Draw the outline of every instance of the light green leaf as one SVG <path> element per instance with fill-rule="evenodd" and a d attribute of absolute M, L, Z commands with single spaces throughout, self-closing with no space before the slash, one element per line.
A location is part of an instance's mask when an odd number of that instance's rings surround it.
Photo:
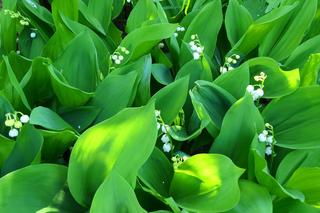
<path fill-rule="evenodd" d="M 180 110 L 183 106 L 186 100 L 188 92 L 188 87 L 189 77 L 185 77 L 175 81 L 167 86 L 158 91 L 150 100 L 150 102 L 155 101 L 155 106 L 157 110 L 160 110 L 161 114 L 161 116 L 163 119 L 165 123 L 170 124 L 172 123 L 178 114 Z"/>
<path fill-rule="evenodd" d="M 69 164 L 68 177 L 68 183 L 72 194 L 79 203 L 84 206 L 89 206 L 96 191 L 104 180 L 111 172 L 115 170 L 122 176 L 132 185 L 135 183 L 137 173 L 139 169 L 149 157 L 155 145 L 157 135 L 156 120 L 154 112 L 154 104 L 150 104 L 144 107 L 123 110 L 111 118 L 96 125 L 90 128 L 81 135 L 75 145 L 71 153 Z"/>
<path fill-rule="evenodd" d="M 320 109 L 320 86 L 309 86 L 300 88 L 292 94 L 272 101 L 264 110 L 262 113 L 265 121 L 274 126 L 275 138 L 277 142 L 276 145 L 282 147 L 294 149 L 303 149 L 320 148 L 319 139 L 320 141 L 320 132 L 314 130 L 320 127 L 320 121 L 319 117 Z"/>
<path fill-rule="evenodd" d="M 223 212 L 231 209 L 236 206 L 240 199 L 240 190 L 238 184 L 238 179 L 244 171 L 234 165 L 230 159 L 223 155 L 211 154 L 199 154 L 193 156 L 180 165 L 175 171 L 170 190 L 171 195 L 179 206 L 187 210 L 195 212 Z M 228 197 L 228 199 L 224 198 Z"/>
<path fill-rule="evenodd" d="M 38 125 L 50 130 L 55 130 L 59 131 L 64 130 L 70 129 L 68 130 L 73 130 L 73 128 L 65 121 L 55 112 L 48 108 L 42 107 L 37 107 L 32 110 L 30 117 L 30 123 L 34 125 Z"/>
<path fill-rule="evenodd" d="M 12 150 L 12 151 L 4 163 L 4 164 L 1 170 L 1 175 L 4 175 L 15 170 L 22 168 L 31 164 L 36 157 L 38 153 L 39 153 L 42 146 L 43 140 L 43 138 L 39 131 L 35 129 L 32 125 L 26 125 L 22 127 L 21 131 L 20 131 L 16 142 Z"/>
<path fill-rule="evenodd" d="M 299 168 L 295 171 L 291 177 L 285 185 L 287 188 L 302 191 L 305 196 L 305 202 L 318 208 L 320 207 L 320 182 L 318 181 L 320 177 L 320 167 L 313 167 L 309 168 L 305 167 L 307 168 Z"/>
<path fill-rule="evenodd" d="M 78 206 L 65 188 L 67 175 L 67 169 L 65 166 L 50 164 L 39 164 L 26 167 L 8 174 L 0 179 L 0 212 L 18 212 L 22 213 L 39 212 L 83 212 L 85 211 Z"/>
<path fill-rule="evenodd" d="M 210 152 L 223 154 L 231 158 L 235 163 L 237 165 L 243 168 L 247 168 L 248 162 L 248 156 L 251 144 L 252 141 L 257 132 L 261 132 L 264 128 L 264 122 L 258 110 L 254 104 L 251 95 L 247 93 L 244 97 L 233 104 L 224 117 L 223 120 L 220 133 L 216 139 L 211 147 Z"/>
<path fill-rule="evenodd" d="M 240 191 L 240 200 L 236 207 L 228 212 L 229 213 L 255 213 L 260 212 L 267 213 L 271 213 L 273 212 L 272 205 L 272 198 L 267 189 L 253 182 L 252 182 L 245 180 L 241 180 L 239 181 Z"/>
<path fill-rule="evenodd" d="M 119 174 L 115 171 L 110 173 L 110 174 L 98 189 L 94 197 L 90 210 L 91 213 L 112 212 L 140 213 L 147 213 L 140 205 L 133 190 L 128 182 Z"/>

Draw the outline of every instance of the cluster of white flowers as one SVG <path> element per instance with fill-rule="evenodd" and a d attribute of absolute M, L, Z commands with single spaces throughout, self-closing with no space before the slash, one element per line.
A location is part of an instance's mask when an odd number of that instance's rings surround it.
<path fill-rule="evenodd" d="M 276 142 L 274 138 L 274 134 L 273 127 L 271 124 L 267 123 L 265 125 L 266 129 L 261 132 L 258 137 L 259 142 L 266 143 L 266 147 L 265 154 L 269 156 L 273 154 L 274 154 L 273 149 L 274 145 Z"/>
<path fill-rule="evenodd" d="M 197 36 L 196 34 L 191 36 L 191 41 L 189 42 L 189 46 L 193 53 L 192 52 L 194 60 L 199 60 L 202 54 L 203 54 L 204 48 L 201 44 L 199 39 L 198 34 Z"/>
<path fill-rule="evenodd" d="M 258 84 L 252 85 L 248 85 L 246 89 L 252 96 L 254 101 L 255 101 L 261 98 L 264 94 L 264 89 L 263 91 L 264 85 L 264 83 L 267 77 L 267 75 L 263 72 L 261 72 L 260 75 L 258 75 L 254 76 L 254 80 L 258 82 Z"/>
<path fill-rule="evenodd" d="M 223 74 L 227 73 L 229 71 L 233 70 L 235 65 L 238 64 L 239 59 L 241 58 L 240 55 L 234 54 L 229 57 L 226 57 L 223 66 L 220 67 L 220 73 Z"/>
<path fill-rule="evenodd" d="M 175 36 L 173 37 L 178 37 L 179 36 L 179 32 L 184 32 L 185 31 L 185 27 L 178 26 L 180 27 L 177 27 L 176 31 L 173 35 Z"/>
<path fill-rule="evenodd" d="M 16 112 L 14 113 L 6 113 L 6 115 L 5 126 L 10 127 L 10 132 L 9 130 L 8 136 L 13 138 L 18 136 L 19 132 L 23 125 L 24 124 L 29 122 L 29 116 L 24 114 L 20 112 Z"/>
<path fill-rule="evenodd" d="M 162 133 L 161 140 L 163 143 L 163 151 L 166 152 L 170 152 L 173 148 L 173 147 L 172 143 L 171 138 L 168 131 L 170 127 L 171 126 L 167 125 L 164 123 L 162 117 L 161 119 L 161 114 L 159 110 L 156 110 L 155 113 L 157 120 L 157 129 L 160 130 L 160 128 Z"/>
<path fill-rule="evenodd" d="M 9 10 L 5 9 L 7 10 L 4 10 L 4 14 L 6 15 L 10 15 L 11 18 L 15 19 L 19 19 L 19 23 L 24 26 L 28 26 L 30 24 L 30 20 L 27 18 L 21 15 L 20 12 L 16 12 Z"/>
<path fill-rule="evenodd" d="M 181 155 L 178 153 L 171 158 L 171 159 L 173 163 L 173 166 L 175 169 L 186 160 L 190 157 L 189 156 L 185 154 L 183 155 Z"/>
<path fill-rule="evenodd" d="M 124 47 L 118 47 L 116 51 L 111 55 L 111 59 L 112 59 L 114 63 L 118 65 L 121 64 L 124 59 L 124 55 L 122 54 L 128 55 L 130 53 L 129 50 L 128 50 Z"/>

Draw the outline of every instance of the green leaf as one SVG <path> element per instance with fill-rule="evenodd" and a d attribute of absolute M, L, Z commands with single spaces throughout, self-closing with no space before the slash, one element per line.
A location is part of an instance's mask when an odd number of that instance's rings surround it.
<path fill-rule="evenodd" d="M 260 185 L 266 187 L 269 191 L 271 194 L 275 195 L 279 198 L 284 198 L 289 197 L 303 201 L 304 199 L 304 195 L 300 192 L 295 190 L 291 190 L 289 191 L 282 186 L 270 173 L 268 168 L 266 159 L 265 158 L 265 144 L 258 142 L 258 135 L 256 134 L 254 139 L 253 139 L 249 157 L 249 175 L 252 171 L 254 173 L 254 177 L 249 177 L 251 178 L 255 178 Z"/>
<path fill-rule="evenodd" d="M 64 188 L 66 184 L 67 173 L 67 169 L 65 166 L 50 164 L 39 164 L 26 167 L 8 174 L 0 179 L 0 212 L 19 212 L 23 213 L 34 212 L 53 212 L 85 212 L 79 208 L 68 192 L 65 192 Z"/>
<path fill-rule="evenodd" d="M 219 76 L 219 77 L 214 80 L 214 83 L 227 91 L 236 98 L 239 99 L 243 97 L 246 91 L 246 89 L 249 84 L 250 80 L 250 76 L 248 63 L 244 63 L 244 64 L 239 67 L 238 67 L 231 71 Z"/>
<path fill-rule="evenodd" d="M 30 106 L 24 92 L 21 87 L 21 86 L 18 81 L 16 77 L 14 72 L 13 71 L 8 58 L 7 56 L 3 56 L 3 57 L 6 67 L 9 79 L 12 85 L 18 94 L 22 101 L 24 105 L 27 109 L 31 110 Z"/>
<path fill-rule="evenodd" d="M 102 26 L 105 32 L 107 32 L 108 29 L 111 22 L 112 10 L 113 0 L 103 1 L 105 0 L 90 0 L 88 3 L 88 10 L 91 14 L 91 15 L 95 16 Z"/>
<path fill-rule="evenodd" d="M 48 67 L 50 72 L 51 84 L 54 92 L 58 99 L 61 104 L 67 107 L 76 107 L 84 105 L 93 95 L 93 93 L 88 93 L 76 88 L 69 85 L 61 74 L 51 65 L 51 66 Z"/>
<path fill-rule="evenodd" d="M 128 181 L 131 185 L 134 183 L 139 169 L 144 163 L 152 152 L 155 145 L 157 135 L 156 120 L 154 113 L 154 104 L 150 104 L 144 107 L 123 110 L 113 117 L 90 128 L 81 135 L 75 145 L 71 153 L 69 164 L 68 177 L 68 183 L 72 194 L 79 203 L 84 206 L 89 206 L 94 195 L 99 186 L 110 173 L 115 170 Z"/>
<path fill-rule="evenodd" d="M 171 195 L 179 206 L 187 210 L 195 212 L 221 212 L 229 210 L 236 206 L 240 199 L 240 190 L 238 184 L 238 180 L 244 170 L 235 166 L 230 159 L 223 155 L 211 154 L 199 154 L 191 157 L 181 164 L 175 171 L 170 190 Z M 228 197 L 228 199 L 224 198 Z"/>
<path fill-rule="evenodd" d="M 161 64 L 152 64 L 152 74 L 153 76 L 160 84 L 167 85 L 173 82 L 173 80 L 174 80 L 170 71 L 165 65 Z"/>
<path fill-rule="evenodd" d="M 39 153 L 42 146 L 43 140 L 43 138 L 39 131 L 35 129 L 32 125 L 26 125 L 22 127 L 21 131 L 20 131 L 16 142 L 12 150 L 12 151 L 4 163 L 4 164 L 1 170 L 1 175 L 4 175 L 12 171 L 22 168 L 31 164 L 36 157 L 38 153 Z"/>
<path fill-rule="evenodd" d="M 282 213 L 286 212 L 295 213 L 302 213 L 300 212 L 307 213 L 319 213 L 319 208 L 317 208 L 307 204 L 300 201 L 288 198 L 286 199 L 282 199 L 276 202 L 274 202 L 274 213 Z"/>
<path fill-rule="evenodd" d="M 136 72 L 132 72 L 125 75 L 110 75 L 105 78 L 99 85 L 92 100 L 89 104 L 97 107 L 101 109 L 101 111 L 97 117 L 95 121 L 97 123 L 111 117 L 123 109 L 130 106 L 131 104 L 130 100 L 133 95 L 134 87 L 136 82 L 137 76 Z"/>
<path fill-rule="evenodd" d="M 61 112 L 61 117 L 69 124 L 75 129 L 79 132 L 81 132 L 90 126 L 96 118 L 100 112 L 101 111 L 99 108 L 92 106 L 84 106 L 80 107 L 65 111 L 62 114 Z"/>
<path fill-rule="evenodd" d="M 210 152 L 223 154 L 231 158 L 235 164 L 243 168 L 247 168 L 248 162 L 248 156 L 251 144 L 252 141 L 257 132 L 261 132 L 264 128 L 264 122 L 258 110 L 254 104 L 251 96 L 247 93 L 244 97 L 233 104 L 224 117 L 223 120 L 220 133 L 216 139 L 211 147 Z"/>
<path fill-rule="evenodd" d="M 276 145 L 282 147 L 294 149 L 305 149 L 320 148 L 319 140 L 320 138 L 320 132 L 314 130 L 320 127 L 319 111 L 320 109 L 320 86 L 311 86 L 300 88 L 292 94 L 273 101 L 266 107 L 262 113 L 265 121 L 274 126 L 275 138 L 277 142 Z"/>
<path fill-rule="evenodd" d="M 139 178 L 147 187 L 153 191 L 156 195 L 168 198 L 169 196 L 169 190 L 173 175 L 173 169 L 172 165 L 162 151 L 161 151 L 157 148 L 156 147 L 148 159 L 139 170 L 138 176 Z"/>
<path fill-rule="evenodd" d="M 213 56 L 216 45 L 217 38 L 223 21 L 222 8 L 221 2 L 222 1 L 218 0 L 211 1 L 202 8 L 193 19 L 188 27 L 183 39 L 185 42 L 189 43 L 191 40 L 191 35 L 197 34 L 202 45 L 205 47 L 204 51 L 209 57 Z"/>
<path fill-rule="evenodd" d="M 259 75 L 262 71 L 267 75 L 267 79 L 265 80 L 264 87 L 264 91 L 265 93 L 264 98 L 276 98 L 284 96 L 289 94 L 295 91 L 299 87 L 300 81 L 300 77 L 299 70 L 295 69 L 291 71 L 284 71 L 279 67 L 278 62 L 271 58 L 265 57 L 257 57 L 259 58 L 254 58 L 247 61 L 249 65 L 250 69 L 250 73 L 252 77 L 251 82 L 253 85 L 257 83 L 252 76 Z"/>
<path fill-rule="evenodd" d="M 37 107 L 32 110 L 30 117 L 30 123 L 34 125 L 38 125 L 45 128 L 50 130 L 54 130 L 58 131 L 65 130 L 70 129 L 68 130 L 73 130 L 73 128 L 65 121 L 55 112 L 48 108 L 42 107 Z"/>
<path fill-rule="evenodd" d="M 213 83 L 205 81 L 197 81 L 196 86 L 190 92 L 190 96 L 195 110 L 198 116 L 202 122 L 207 122 L 211 124 L 207 127 L 210 133 L 212 134 L 221 128 L 222 121 L 227 111 L 236 100 L 235 98 L 226 91 Z"/>
<path fill-rule="evenodd" d="M 318 76 L 320 69 L 320 54 L 312 54 L 306 63 L 300 71 L 301 82 L 301 86 L 309 86 L 318 84 Z"/>
<path fill-rule="evenodd" d="M 318 0 L 310 0 L 308 1 L 300 1 L 290 18 L 279 24 L 274 26 L 273 30 L 269 34 L 265 39 L 266 45 L 262 44 L 261 48 L 259 51 L 260 55 L 266 55 L 271 57 L 277 60 L 281 61 L 287 58 L 291 53 L 300 43 L 305 35 L 305 31 L 309 28 L 314 17 L 317 9 L 317 4 Z M 288 6 L 294 5 L 290 2 L 289 4 L 283 4 Z"/>
<path fill-rule="evenodd" d="M 145 23 L 148 22 L 154 22 L 158 17 L 158 15 L 157 8 L 152 0 L 141 0 L 137 2 L 137 3 L 134 7 L 129 16 L 127 20 L 126 31 L 129 33 L 140 27 Z"/>
<path fill-rule="evenodd" d="M 292 52 L 287 60 L 286 59 L 285 66 L 292 68 L 301 67 L 307 62 L 307 61 L 311 54 L 317 53 L 320 52 L 320 35 L 318 35 L 306 41 L 299 46 Z"/>
<path fill-rule="evenodd" d="M 277 8 L 275 9 L 258 19 L 252 24 L 251 24 L 246 32 L 242 37 L 233 47 L 229 54 L 231 55 L 233 53 L 237 53 L 241 55 L 246 55 L 248 54 L 260 44 L 265 38 L 265 37 L 275 25 L 275 23 L 289 15 L 291 11 L 296 7 L 294 6 L 282 6 L 284 7 Z"/>
<path fill-rule="evenodd" d="M 291 152 L 287 155 L 285 157 L 281 162 L 277 170 L 276 177 L 276 178 L 280 183 L 285 184 L 292 175 L 298 168 L 305 167 L 320 167 L 320 159 L 319 150 L 296 150 Z"/>
<path fill-rule="evenodd" d="M 129 33 L 123 40 L 120 45 L 121 46 L 127 48 L 130 52 L 130 54 L 124 59 L 123 63 L 125 63 L 130 60 L 133 61 L 146 54 L 147 53 L 162 40 L 171 37 L 175 31 L 177 27 L 177 25 L 175 24 L 161 23 L 159 24 L 154 24 L 141 27 Z"/>
<path fill-rule="evenodd" d="M 98 189 L 94 197 L 90 210 L 91 213 L 112 212 L 117 212 L 138 213 L 147 213 L 140 205 L 133 190 L 128 182 L 119 174 L 115 171 L 110 173 L 110 174 Z"/>
<path fill-rule="evenodd" d="M 0 134 L 0 169 L 1 169 L 6 159 L 7 159 L 11 152 L 14 147 L 15 143 L 14 141 L 7 138 Z"/>
<path fill-rule="evenodd" d="M 78 138 L 76 134 L 73 131 L 67 130 L 62 131 L 58 132 L 45 130 L 41 130 L 42 135 L 44 139 L 43 145 L 41 151 L 41 160 L 45 162 L 55 162 L 60 158 L 61 158 L 64 153 L 73 145 Z"/>
<path fill-rule="evenodd" d="M 249 11 L 243 6 L 239 4 L 238 0 L 230 0 L 228 6 L 226 13 L 225 22 L 226 30 L 229 42 L 231 43 L 231 46 L 234 46 L 241 38 L 245 33 L 249 27 L 253 22 L 253 19 Z"/>
<path fill-rule="evenodd" d="M 60 21 L 59 13 L 60 13 L 69 18 L 76 21 L 78 20 L 78 0 L 71 0 L 67 2 L 66 2 L 63 0 L 53 0 L 51 4 L 52 9 L 52 13 L 55 24 L 57 25 Z"/>
<path fill-rule="evenodd" d="M 59 70 L 66 80 L 71 86 L 75 87 L 87 92 L 94 92 L 98 83 L 99 69 L 97 58 L 97 53 L 93 42 L 90 37 L 89 33 L 82 33 L 77 36 L 72 40 L 64 51 L 57 59 L 54 63 L 55 67 Z M 74 59 L 77 58 L 77 60 Z M 81 61 L 81 63 L 78 62 Z"/>
<path fill-rule="evenodd" d="M 229 213 L 244 213 L 242 212 L 251 213 L 255 213 L 260 212 L 267 213 L 271 213 L 273 212 L 272 205 L 272 198 L 267 189 L 253 182 L 245 180 L 240 180 L 239 184 L 240 188 L 240 200 L 236 207 L 228 212 Z"/>
<path fill-rule="evenodd" d="M 163 119 L 165 123 L 170 124 L 172 123 L 178 114 L 180 110 L 183 106 L 186 100 L 188 92 L 188 87 L 189 77 L 185 77 L 175 81 L 167 86 L 158 91 L 150 100 L 150 102 L 155 101 L 155 106 L 157 110 L 160 110 L 161 114 L 161 116 Z"/>
<path fill-rule="evenodd" d="M 305 196 L 305 202 L 318 208 L 320 207 L 320 184 L 318 180 L 319 180 L 320 176 L 320 167 L 313 167 L 311 168 L 299 168 L 295 171 L 291 177 L 285 185 L 288 188 L 298 190 L 302 192 Z"/>

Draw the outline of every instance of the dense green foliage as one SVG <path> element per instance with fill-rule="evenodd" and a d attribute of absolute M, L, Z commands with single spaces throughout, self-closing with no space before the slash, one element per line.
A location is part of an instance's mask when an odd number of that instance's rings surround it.
<path fill-rule="evenodd" d="M 130 213 L 150 212 L 199 213 L 219 212 L 242 213 L 320 213 L 320 90 L 318 74 L 320 67 L 320 0 L 92 0 L 4 0 L 0 15 L 0 212 L 11 213 L 55 212 Z"/>

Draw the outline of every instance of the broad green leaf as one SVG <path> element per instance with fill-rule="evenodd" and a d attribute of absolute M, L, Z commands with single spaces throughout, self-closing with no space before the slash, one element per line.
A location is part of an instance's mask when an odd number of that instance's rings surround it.
<path fill-rule="evenodd" d="M 191 40 L 191 35 L 197 34 L 201 43 L 205 47 L 204 51 L 207 55 L 211 57 L 214 53 L 216 46 L 217 37 L 221 27 L 223 19 L 221 0 L 213 0 L 205 5 L 194 18 L 188 27 L 183 39 L 185 42 L 189 43 Z"/>
<path fill-rule="evenodd" d="M 307 167 L 305 168 L 299 168 L 295 171 L 291 177 L 285 185 L 287 188 L 302 191 L 305 196 L 305 202 L 318 208 L 320 207 L 320 182 L 318 181 L 320 177 L 320 167 L 313 167 L 309 168 Z"/>
<path fill-rule="evenodd" d="M 304 167 L 320 167 L 320 159 L 319 150 L 296 150 L 294 151 L 289 153 L 281 162 L 277 170 L 276 177 L 279 182 L 283 184 L 285 184 L 296 170 L 299 168 Z"/>
<path fill-rule="evenodd" d="M 140 81 L 137 88 L 137 93 L 135 99 L 134 104 L 139 106 L 147 104 L 149 100 L 151 97 L 151 76 L 152 62 L 152 58 L 150 54 L 148 54 L 148 55 L 144 57 L 143 69 L 141 73 L 138 73 L 138 75 L 141 74 Z"/>
<path fill-rule="evenodd" d="M 26 167 L 8 174 L 0 179 L 0 212 L 18 212 L 22 213 L 37 212 L 85 212 L 75 202 L 69 193 L 65 188 L 67 175 L 67 169 L 65 166 L 50 164 L 39 164 Z"/>
<path fill-rule="evenodd" d="M 154 105 L 153 103 L 143 107 L 123 110 L 111 118 L 96 125 L 90 128 L 81 135 L 77 141 L 71 153 L 68 172 L 68 183 L 72 194 L 79 203 L 84 206 L 89 206 L 96 191 L 105 179 L 112 171 L 116 171 L 128 181 L 133 186 L 139 169 L 149 157 L 155 145 L 157 135 L 156 120 L 154 113 Z"/>
<path fill-rule="evenodd" d="M 138 213 L 147 213 L 140 205 L 133 190 L 128 182 L 119 174 L 114 170 L 106 179 L 101 185 L 98 189 L 94 197 L 90 210 L 91 213 L 112 212 L 117 212 Z"/>
<path fill-rule="evenodd" d="M 231 209 L 236 206 L 240 199 L 240 190 L 238 184 L 238 179 L 244 171 L 234 165 L 230 159 L 223 155 L 211 154 L 199 154 L 191 157 L 181 164 L 175 171 L 170 190 L 171 195 L 179 206 L 187 210 L 195 212 L 223 212 Z M 224 198 L 228 197 L 228 199 Z"/>
<path fill-rule="evenodd" d="M 226 30 L 229 42 L 231 43 L 231 46 L 234 46 L 241 38 L 253 22 L 253 19 L 249 11 L 243 6 L 239 4 L 238 0 L 230 0 L 228 6 L 226 13 L 225 22 Z"/>
<path fill-rule="evenodd" d="M 161 114 L 161 116 L 163 119 L 165 123 L 170 124 L 172 123 L 178 114 L 180 110 L 183 106 L 186 100 L 188 92 L 188 87 L 189 77 L 185 77 L 175 81 L 167 86 L 158 91 L 150 100 L 150 102 L 155 101 L 155 106 L 157 110 L 160 110 Z"/>
<path fill-rule="evenodd" d="M 50 63 L 49 59 L 38 57 L 38 58 L 33 59 L 31 68 L 29 71 L 31 75 L 31 76 L 26 84 L 23 89 L 29 101 L 32 106 L 45 103 L 53 96 L 53 93 L 50 80 L 50 75 L 48 69 L 48 67 Z"/>
<path fill-rule="evenodd" d="M 278 62 L 271 58 L 265 57 L 257 57 L 259 58 L 254 58 L 247 61 L 249 65 L 251 77 L 251 84 L 253 85 L 257 83 L 253 77 L 256 75 L 260 75 L 261 72 L 263 72 L 267 75 L 267 79 L 265 80 L 264 87 L 264 91 L 265 93 L 263 97 L 266 98 L 276 98 L 284 96 L 289 94 L 295 91 L 299 87 L 300 81 L 300 77 L 299 70 L 295 69 L 290 71 L 284 71 L 279 67 Z"/>
<path fill-rule="evenodd" d="M 10 17 L 10 15 L 5 15 L 3 11 L 3 9 L 0 14 L 0 53 L 1 55 L 7 53 L 8 53 L 13 50 L 16 50 L 16 37 L 17 29 L 16 24 L 17 26 L 17 20 Z M 12 5 L 9 7 L 4 7 L 4 8 L 13 10 L 16 6 L 16 2 L 12 1 L 13 5 Z"/>
<path fill-rule="evenodd" d="M 82 33 L 77 36 L 72 40 L 64 51 L 57 59 L 54 63 L 55 67 L 59 70 L 66 80 L 71 86 L 75 87 L 87 92 L 94 92 L 98 83 L 99 69 L 97 58 L 97 53 L 93 42 L 90 37 L 89 33 Z M 81 63 L 78 62 L 81 61 Z"/>
<path fill-rule="evenodd" d="M 226 91 L 213 83 L 205 81 L 197 81 L 196 86 L 190 92 L 190 96 L 195 110 L 199 118 L 203 122 L 208 122 L 209 124 L 207 127 L 208 131 L 213 135 L 221 128 L 222 121 L 227 111 L 236 100 L 235 98 Z"/>
<path fill-rule="evenodd" d="M 319 213 L 319 208 L 314 207 L 298 200 L 288 198 L 286 199 L 282 199 L 276 202 L 274 202 L 274 206 L 273 211 L 275 213 L 282 213 L 286 212 L 295 213 Z"/>
<path fill-rule="evenodd" d="M 320 132 L 314 130 L 320 127 L 319 113 L 320 107 L 320 86 L 309 86 L 300 88 L 292 94 L 272 101 L 264 110 L 262 113 L 265 121 L 271 124 L 274 128 L 276 143 L 277 146 L 294 149 L 305 149 L 320 148 L 319 140 L 320 138 Z"/>
<path fill-rule="evenodd" d="M 101 111 L 99 108 L 92 106 L 84 106 L 76 108 L 69 110 L 67 110 L 61 113 L 60 116 L 69 124 L 75 129 L 79 132 L 81 132 L 91 125 Z"/>
<path fill-rule="evenodd" d="M 186 76 L 189 76 L 189 83 L 188 87 L 189 89 L 193 88 L 194 84 L 197 80 L 203 80 L 212 81 L 212 75 L 210 67 L 207 61 L 203 56 L 202 59 L 198 61 L 194 60 L 190 61 L 183 65 L 176 75 L 176 79 L 178 79 L 182 78 Z"/>
<path fill-rule="evenodd" d="M 105 32 L 107 32 L 108 29 L 111 22 L 112 10 L 113 0 L 107 0 L 109 1 L 101 0 L 90 0 L 88 3 L 88 10 L 91 14 L 95 16 L 102 26 Z"/>
<path fill-rule="evenodd" d="M 63 106 L 70 107 L 75 107 L 84 105 L 93 95 L 93 93 L 88 93 L 76 88 L 69 85 L 61 74 L 57 71 L 56 70 L 54 66 L 50 65 L 48 68 L 50 73 L 51 83 L 53 90 L 59 101 Z"/>
<path fill-rule="evenodd" d="M 246 89 L 249 84 L 250 80 L 250 76 L 248 63 L 245 63 L 239 67 L 235 68 L 235 69 L 224 74 L 215 79 L 214 82 L 217 86 L 219 86 L 227 91 L 236 98 L 239 99 L 245 95 Z"/>
<path fill-rule="evenodd" d="M 148 159 L 139 170 L 138 176 L 141 181 L 150 189 L 157 195 L 160 196 L 168 198 L 169 196 L 169 190 L 173 175 L 173 169 L 172 165 L 162 151 L 161 151 L 157 148 L 156 147 Z"/>
<path fill-rule="evenodd" d="M 254 23 L 250 25 L 248 29 L 239 41 L 235 44 L 230 52 L 230 54 L 235 53 L 237 53 L 241 55 L 246 55 L 248 54 L 259 45 L 263 41 L 265 37 L 275 25 L 275 23 L 290 14 L 290 13 L 294 8 L 296 6 L 284 6 L 273 10 L 255 21 Z"/>
<path fill-rule="evenodd" d="M 31 112 L 30 119 L 30 123 L 34 125 L 38 125 L 45 128 L 50 130 L 54 130 L 58 131 L 65 130 L 70 129 L 68 130 L 73 130 L 73 128 L 65 121 L 55 112 L 48 108 L 42 107 L 36 107 L 38 108 L 34 108 Z"/>
<path fill-rule="evenodd" d="M 273 212 L 272 203 L 272 198 L 267 189 L 253 182 L 252 182 L 245 180 L 241 180 L 239 181 L 240 193 L 240 200 L 236 207 L 229 211 L 227 212 L 230 213 L 255 213 L 260 212 L 267 213 L 271 213 Z"/>
<path fill-rule="evenodd" d="M 95 122 L 97 123 L 111 117 L 123 109 L 130 106 L 132 102 L 130 102 L 134 88 L 137 76 L 136 72 L 132 72 L 125 75 L 110 75 L 105 78 L 99 85 L 92 100 L 89 104 L 97 107 L 101 109 L 101 111 L 97 117 Z"/>
<path fill-rule="evenodd" d="M 134 7 L 129 16 L 127 20 L 126 29 L 127 32 L 129 33 L 138 28 L 146 22 L 150 22 L 152 21 L 154 22 L 158 17 L 157 8 L 155 5 L 153 0 L 141 0 L 137 2 L 137 3 Z"/>
<path fill-rule="evenodd" d="M 248 12 L 249 10 L 251 14 L 254 19 L 256 19 L 263 15 L 264 15 L 266 7 L 266 0 L 243 0 L 243 6 L 247 8 Z"/>
<path fill-rule="evenodd" d="M 310 86 L 318 84 L 318 76 L 320 69 L 320 54 L 311 54 L 308 60 L 301 70 L 300 69 L 301 86 Z"/>
<path fill-rule="evenodd" d="M 71 0 L 67 2 L 66 2 L 63 0 L 53 0 L 51 4 L 52 8 L 52 13 L 54 21 L 56 25 L 59 23 L 60 23 L 60 17 L 59 13 L 60 13 L 69 18 L 76 21 L 78 20 L 78 0 Z"/>
<path fill-rule="evenodd" d="M 10 154 L 12 150 L 14 147 L 15 143 L 14 141 L 7 138 L 0 134 L 0 171 L 3 165 L 3 164 Z"/>
<path fill-rule="evenodd" d="M 7 56 L 3 56 L 3 60 L 4 60 L 8 75 L 10 81 L 12 85 L 18 94 L 21 99 L 21 100 L 26 108 L 30 110 L 31 109 L 27 99 L 24 92 L 21 87 L 10 64 L 9 60 Z"/>
<path fill-rule="evenodd" d="M 305 35 L 305 31 L 309 28 L 314 17 L 317 9 L 317 4 L 318 0 L 310 0 L 308 1 L 300 1 L 298 6 L 297 6 L 289 20 L 282 23 L 278 26 L 276 25 L 266 38 L 265 42 L 269 45 L 264 46 L 264 50 L 260 54 L 269 56 L 277 60 L 281 61 L 287 58 L 291 53 L 300 43 Z M 292 2 L 287 5 L 292 6 Z M 273 42 L 268 42 L 271 40 Z"/>
<path fill-rule="evenodd" d="M 160 84 L 167 85 L 173 82 L 174 79 L 173 78 L 170 69 L 168 69 L 165 65 L 161 64 L 152 64 L 152 74 L 153 76 Z"/>
<path fill-rule="evenodd" d="M 38 153 L 39 153 L 42 146 L 43 140 L 43 138 L 39 131 L 35 129 L 32 125 L 26 125 L 22 127 L 21 131 L 20 131 L 16 142 L 12 150 L 12 151 L 4 163 L 2 168 L 1 171 L 1 175 L 4 175 L 18 169 L 22 168 L 31 164 L 36 157 Z"/>
<path fill-rule="evenodd" d="M 257 132 L 261 132 L 264 128 L 264 122 L 258 110 L 254 104 L 251 96 L 247 93 L 244 97 L 233 104 L 224 117 L 221 128 L 220 133 L 216 139 L 211 147 L 210 152 L 215 153 L 223 154 L 231 158 L 235 164 L 243 168 L 247 168 L 248 162 L 248 156 L 250 148 L 251 143 L 253 139 Z"/>
<path fill-rule="evenodd" d="M 58 132 L 45 130 L 41 130 L 42 135 L 44 139 L 44 140 L 41 151 L 41 160 L 45 162 L 56 162 L 57 159 L 61 157 L 75 142 L 78 138 L 77 136 L 73 131 L 67 130 L 62 131 Z"/>
<path fill-rule="evenodd" d="M 265 144 L 259 142 L 258 139 L 258 135 L 256 134 L 252 142 L 249 157 L 248 175 L 250 179 L 256 179 L 258 183 L 262 186 L 266 187 L 268 190 L 272 195 L 276 195 L 279 199 L 289 197 L 303 201 L 304 200 L 304 196 L 301 192 L 294 190 L 287 190 L 270 174 L 266 159 L 265 158 Z M 254 176 L 249 176 L 252 175 Z"/>
<path fill-rule="evenodd" d="M 292 52 L 287 60 L 286 59 L 285 66 L 291 68 L 302 67 L 307 61 L 311 54 L 317 53 L 320 52 L 320 35 L 318 35 L 306 41 L 299 46 Z"/>
<path fill-rule="evenodd" d="M 175 31 L 177 27 L 177 25 L 175 24 L 161 23 L 159 24 L 154 24 L 141 27 L 129 33 L 123 40 L 120 45 L 121 46 L 127 48 L 130 52 L 130 54 L 126 57 L 125 58 L 123 62 L 124 63 L 130 60 L 134 61 L 135 60 L 144 55 L 147 53 L 162 40 L 171 37 Z"/>

